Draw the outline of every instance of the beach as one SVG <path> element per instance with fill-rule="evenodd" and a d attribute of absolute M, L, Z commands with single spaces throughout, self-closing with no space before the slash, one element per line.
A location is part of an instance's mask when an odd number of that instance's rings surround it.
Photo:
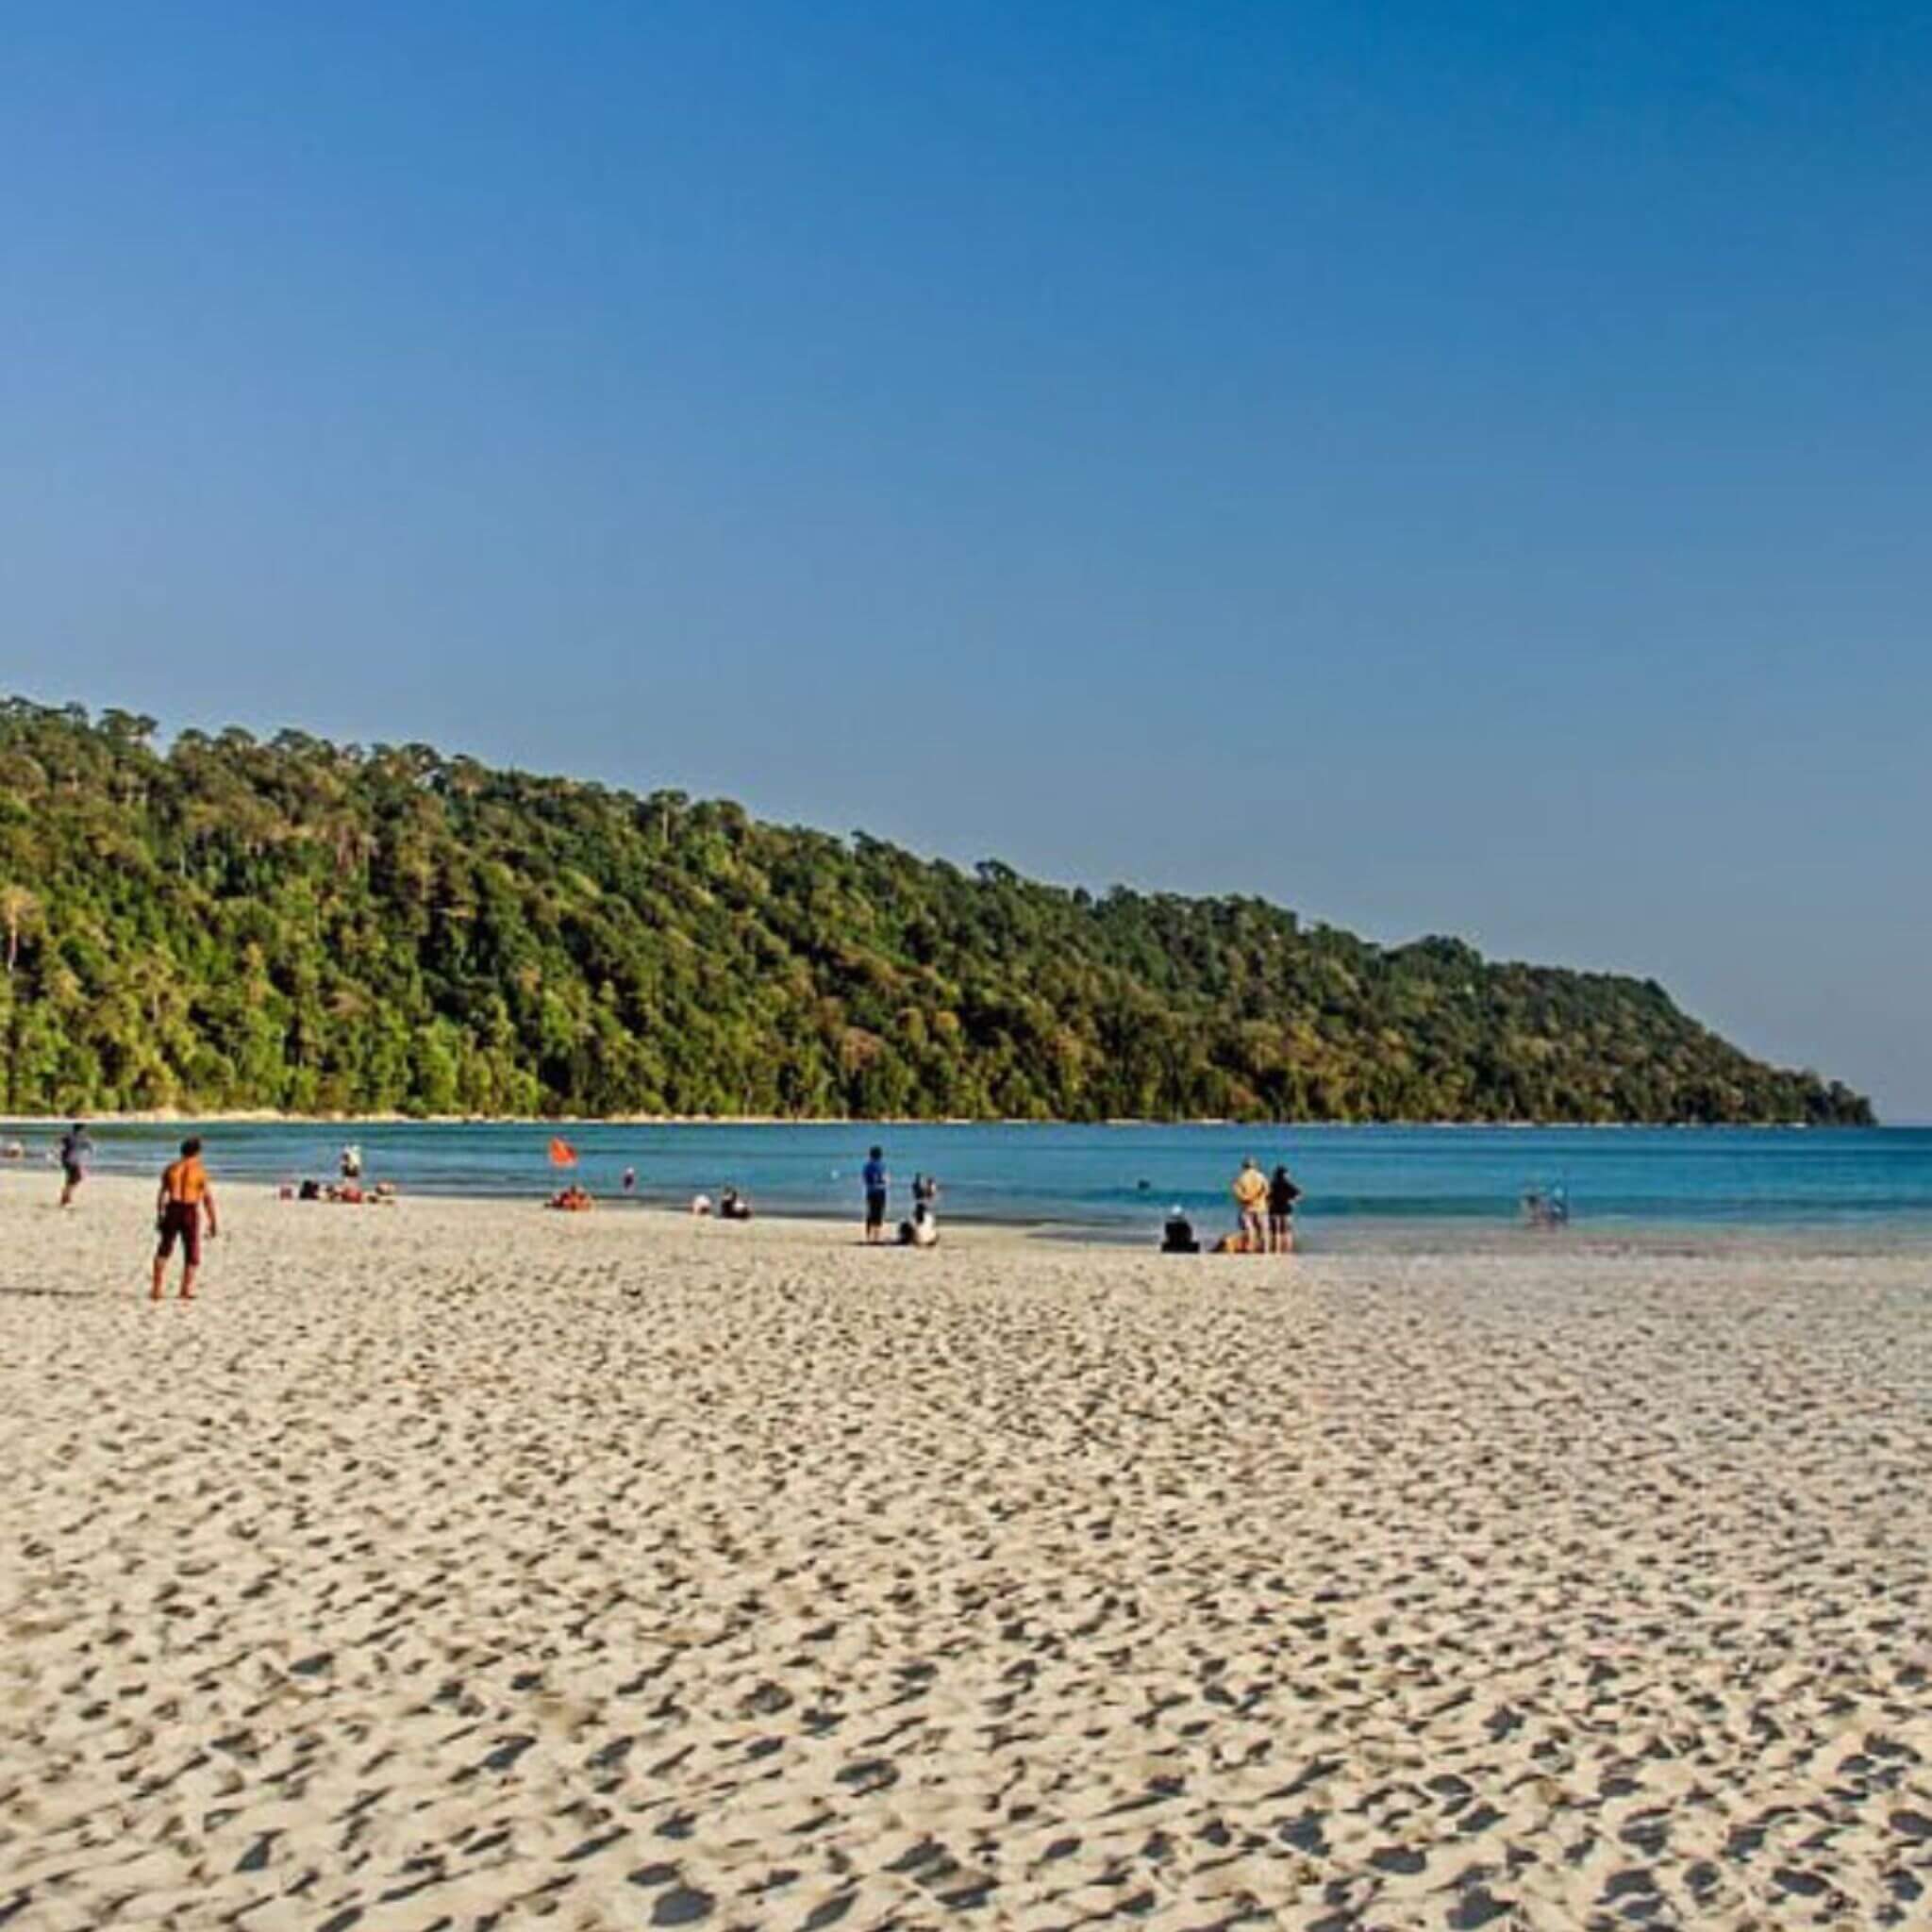
<path fill-rule="evenodd" d="M 950 1224 L 936 1253 L 863 1249 L 855 1226 L 408 1198 L 383 1209 L 286 1203 L 215 1174 L 224 1218 L 194 1305 L 147 1303 L 153 1184 L 102 1176 L 62 1215 L 44 1169 L 0 1177 L 0 1924 L 58 1932 L 124 1925 L 305 1932 L 485 1927 L 1305 1926 L 1309 1928 L 1918 1925 L 1932 1923 L 1932 1263 L 1923 1252 L 1836 1255 L 1737 1240 L 1680 1252 L 1553 1239 L 1514 1252 L 1185 1258 Z"/>

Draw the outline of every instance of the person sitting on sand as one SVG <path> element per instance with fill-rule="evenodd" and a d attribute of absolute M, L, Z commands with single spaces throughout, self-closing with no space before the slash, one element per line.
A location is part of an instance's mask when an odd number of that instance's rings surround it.
<path fill-rule="evenodd" d="M 1231 1190 L 1239 1212 L 1242 1252 L 1264 1253 L 1266 1244 L 1263 1219 L 1269 1194 L 1268 1181 L 1251 1157 L 1244 1160 Z"/>
<path fill-rule="evenodd" d="M 1164 1254 L 1199 1254 L 1200 1242 L 1196 1237 L 1191 1222 L 1184 1213 L 1180 1206 L 1176 1203 L 1164 1224 L 1160 1252 Z"/>
<path fill-rule="evenodd" d="M 701 1192 L 692 1197 L 690 1207 L 690 1211 L 694 1217 L 703 1218 L 710 1217 L 713 1212 L 713 1203 L 708 1194 Z"/>
<path fill-rule="evenodd" d="M 749 1221 L 753 1216 L 750 1202 L 736 1188 L 727 1186 L 722 1191 L 717 1209 L 719 1218 L 729 1221 L 741 1222 Z"/>
<path fill-rule="evenodd" d="M 546 1203 L 549 1208 L 562 1211 L 575 1212 L 588 1210 L 594 1206 L 593 1197 L 579 1184 L 574 1182 L 561 1190 Z"/>
<path fill-rule="evenodd" d="M 194 1299 L 194 1284 L 200 1264 L 202 1224 L 210 1239 L 218 1235 L 215 1201 L 201 1157 L 202 1141 L 192 1137 L 181 1143 L 180 1157 L 162 1172 L 157 1202 L 158 1246 L 153 1264 L 150 1300 L 163 1300 L 166 1272 L 177 1240 L 183 1247 L 184 1261 L 179 1300 Z"/>
<path fill-rule="evenodd" d="M 88 1164 L 94 1153 L 94 1147 L 83 1123 L 75 1122 L 58 1143 L 58 1158 L 63 1175 L 63 1186 L 58 1205 L 62 1209 L 69 1207 L 86 1177 Z"/>
<path fill-rule="evenodd" d="M 1291 1176 L 1285 1164 L 1277 1163 L 1269 1179 L 1267 1200 L 1268 1224 L 1268 1252 L 1284 1254 L 1291 1253 L 1293 1248 L 1292 1214 L 1302 1191 Z"/>
<path fill-rule="evenodd" d="M 899 1224 L 898 1239 L 900 1244 L 924 1248 L 937 1245 L 939 1239 L 937 1221 L 928 1204 L 923 1200 L 915 1202 L 911 1219 Z"/>

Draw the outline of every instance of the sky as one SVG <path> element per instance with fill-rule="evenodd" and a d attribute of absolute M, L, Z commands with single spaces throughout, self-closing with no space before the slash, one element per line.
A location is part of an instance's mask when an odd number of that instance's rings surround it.
<path fill-rule="evenodd" d="M 1452 931 L 1499 955 L 1653 974 L 1728 1037 L 1872 1091 L 1887 1118 L 1932 1118 L 1931 871 L 1932 10 L 1909 5 L 1511 4 L 781 4 L 16 5 L 0 61 L 0 690 L 192 723 L 438 745 L 530 768 L 737 798 L 758 813 L 1081 883 L 1263 895 L 1386 941 Z"/>

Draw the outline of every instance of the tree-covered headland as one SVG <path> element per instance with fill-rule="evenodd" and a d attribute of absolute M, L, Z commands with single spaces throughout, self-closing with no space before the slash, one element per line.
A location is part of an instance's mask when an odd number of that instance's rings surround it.
<path fill-rule="evenodd" d="M 1655 981 L 1488 961 L 1450 938 L 1384 948 L 1256 900 L 1070 890 L 1032 882 L 993 862 L 967 872 L 875 841 L 759 824 L 736 806 L 492 769 L 420 745 L 341 747 L 298 733 L 185 732 L 162 750 L 151 719 L 0 702 L 0 1072 L 8 1113 L 184 1108 L 447 1114 L 642 1113 L 852 1116 L 1865 1123 L 1870 1106 L 1839 1083 L 1758 1063 L 1683 1014 Z"/>

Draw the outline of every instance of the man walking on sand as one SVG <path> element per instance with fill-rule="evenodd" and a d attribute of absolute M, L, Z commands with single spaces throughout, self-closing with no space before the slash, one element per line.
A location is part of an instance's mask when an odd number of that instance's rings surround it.
<path fill-rule="evenodd" d="M 1241 1235 L 1244 1253 L 1259 1253 L 1267 1251 L 1263 1217 L 1268 1197 L 1268 1181 L 1252 1158 L 1247 1158 L 1233 1184 L 1232 1192 L 1240 1214 Z"/>
<path fill-rule="evenodd" d="M 151 1301 L 162 1301 L 167 1269 L 177 1240 L 183 1245 L 184 1262 L 179 1299 L 192 1299 L 201 1258 L 201 1229 L 204 1215 L 208 1238 L 219 1235 L 215 1201 L 201 1158 L 202 1142 L 197 1137 L 182 1141 L 180 1158 L 167 1167 L 162 1174 L 157 1204 L 158 1243 L 153 1265 Z"/>
<path fill-rule="evenodd" d="M 83 1123 L 75 1122 L 58 1142 L 58 1157 L 63 1174 L 63 1185 L 58 1206 L 63 1209 L 71 1206 L 78 1189 L 86 1177 L 87 1164 L 94 1153 L 93 1144 Z"/>

